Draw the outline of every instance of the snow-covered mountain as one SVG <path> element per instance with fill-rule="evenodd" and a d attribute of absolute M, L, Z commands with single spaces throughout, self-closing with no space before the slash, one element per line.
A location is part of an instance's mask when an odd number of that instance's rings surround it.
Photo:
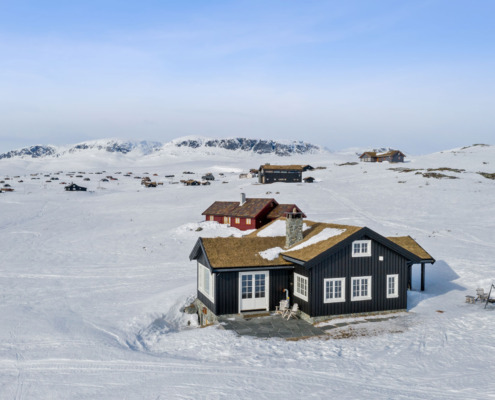
<path fill-rule="evenodd" d="M 273 154 L 279 156 L 289 156 L 295 154 L 312 154 L 325 151 L 319 146 L 301 141 L 280 141 L 259 139 L 239 138 L 220 139 L 188 136 L 176 139 L 170 142 L 164 143 L 152 141 L 135 141 L 115 139 L 105 139 L 85 142 L 66 146 L 36 145 L 0 154 L 0 159 L 13 158 L 32 158 L 55 157 L 88 151 L 126 154 L 131 153 L 146 156 L 156 152 L 174 149 L 193 150 L 198 153 L 202 152 L 210 152 L 216 149 L 247 152 L 255 154 Z"/>
<path fill-rule="evenodd" d="M 287 156 L 295 154 L 299 154 L 314 153 L 322 151 L 322 147 L 301 141 L 280 141 L 257 139 L 239 138 L 216 139 L 196 137 L 177 138 L 172 142 L 175 147 L 188 147 L 197 149 L 202 148 L 217 148 L 236 151 L 239 150 L 261 154 L 275 154 L 281 156 Z"/>

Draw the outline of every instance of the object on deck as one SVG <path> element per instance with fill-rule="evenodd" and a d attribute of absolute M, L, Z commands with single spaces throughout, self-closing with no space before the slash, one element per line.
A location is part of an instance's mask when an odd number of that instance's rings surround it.
<path fill-rule="evenodd" d="M 477 289 L 476 290 L 476 300 L 485 301 L 487 300 L 488 294 L 484 293 L 484 289 L 483 288 L 479 288 Z"/>
<path fill-rule="evenodd" d="M 281 300 L 278 307 L 277 305 L 275 311 L 277 314 L 281 314 L 282 316 L 286 313 L 289 308 L 289 301 L 288 299 L 286 300 Z"/>
<path fill-rule="evenodd" d="M 283 316 L 287 318 L 288 321 L 291 317 L 297 318 L 297 313 L 299 310 L 298 304 L 296 303 L 294 303 L 292 309 L 288 309 L 284 315 Z"/>
<path fill-rule="evenodd" d="M 470 303 L 475 304 L 476 298 L 474 296 L 470 295 L 465 295 L 466 299 L 465 301 L 466 303 Z"/>

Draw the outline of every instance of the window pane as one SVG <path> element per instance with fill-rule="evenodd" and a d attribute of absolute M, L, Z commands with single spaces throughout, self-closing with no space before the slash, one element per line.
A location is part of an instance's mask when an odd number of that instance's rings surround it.
<path fill-rule="evenodd" d="M 335 281 L 335 287 L 334 298 L 341 298 L 342 296 L 342 281 Z"/>

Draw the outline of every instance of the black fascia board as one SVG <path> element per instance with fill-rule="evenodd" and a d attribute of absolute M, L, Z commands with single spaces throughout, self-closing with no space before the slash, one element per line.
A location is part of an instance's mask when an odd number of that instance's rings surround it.
<path fill-rule="evenodd" d="M 212 268 L 212 272 L 214 273 L 231 272 L 253 271 L 274 270 L 288 269 L 289 270 L 294 269 L 294 265 L 288 265 L 280 266 L 274 265 L 276 266 L 263 266 L 241 267 L 232 267 L 216 268 Z"/>
<path fill-rule="evenodd" d="M 206 261 L 207 265 L 206 266 L 212 271 L 214 270 L 213 269 L 209 261 L 207 254 L 203 245 L 202 239 L 200 236 L 197 241 L 189 257 L 191 261 L 192 260 L 198 258 L 200 253 L 202 252 L 205 256 Z"/>

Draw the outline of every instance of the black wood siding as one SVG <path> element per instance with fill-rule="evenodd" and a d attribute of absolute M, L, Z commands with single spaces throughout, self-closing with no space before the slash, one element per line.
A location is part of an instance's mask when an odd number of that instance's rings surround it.
<path fill-rule="evenodd" d="M 215 294 L 216 308 L 215 315 L 232 314 L 237 314 L 239 311 L 239 276 L 238 272 L 221 272 L 216 274 L 215 289 Z"/>
<path fill-rule="evenodd" d="M 312 317 L 320 316 L 402 309 L 407 308 L 407 259 L 375 241 L 372 240 L 372 248 L 371 257 L 352 257 L 351 244 L 325 259 L 321 260 L 309 270 L 309 304 L 300 299 L 299 303 L 300 308 Z M 324 303 L 324 278 L 341 278 L 345 277 L 345 293 L 346 301 L 338 303 Z M 371 276 L 371 300 L 351 301 L 352 287 L 351 277 Z M 386 298 L 386 277 L 390 274 L 399 274 L 398 289 L 399 296 L 395 298 Z M 364 237 L 358 240 L 367 240 L 370 238 Z M 379 261 L 379 256 L 383 256 L 383 261 Z"/>
<path fill-rule="evenodd" d="M 239 272 L 227 272 L 217 272 L 215 275 L 215 303 L 212 302 L 197 289 L 197 296 L 215 315 L 236 314 L 239 312 Z M 282 289 L 289 289 L 290 294 L 289 278 L 292 274 L 292 270 L 269 270 L 269 310 L 275 310 L 275 306 L 279 305 L 280 300 L 285 299 L 285 293 Z M 198 260 L 201 262 L 201 256 Z"/>
<path fill-rule="evenodd" d="M 296 265 L 290 278 L 291 292 L 291 299 L 290 304 L 292 305 L 297 302 L 300 310 L 309 315 L 311 315 L 310 302 L 312 298 L 311 295 L 311 282 L 312 278 L 309 271 L 303 267 Z M 295 288 L 294 273 L 304 276 L 308 278 L 308 302 L 295 295 Z"/>
<path fill-rule="evenodd" d="M 289 275 L 293 274 L 288 270 L 270 270 L 269 283 L 270 290 L 269 297 L 269 306 L 270 310 L 275 310 L 275 307 L 278 306 L 281 300 L 285 300 L 286 296 L 285 292 L 283 292 L 284 288 L 289 290 L 289 297 L 291 293 L 289 282 Z"/>

